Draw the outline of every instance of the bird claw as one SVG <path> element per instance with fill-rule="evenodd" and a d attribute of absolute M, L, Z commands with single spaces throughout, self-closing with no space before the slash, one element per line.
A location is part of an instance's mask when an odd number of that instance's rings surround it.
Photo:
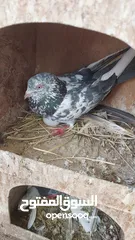
<path fill-rule="evenodd" d="M 60 136 L 64 135 L 65 131 L 68 127 L 69 126 L 64 126 L 60 128 L 56 128 L 52 130 L 52 135 L 55 136 L 59 135 Z"/>

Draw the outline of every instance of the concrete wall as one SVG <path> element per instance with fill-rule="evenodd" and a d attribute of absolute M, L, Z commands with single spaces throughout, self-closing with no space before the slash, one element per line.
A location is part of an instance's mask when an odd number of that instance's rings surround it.
<path fill-rule="evenodd" d="M 25 25 L 8 27 L 0 29 L 0 131 L 3 131 L 8 125 L 12 123 L 20 113 L 24 104 L 24 94 L 26 87 L 26 83 L 29 77 L 34 74 L 35 68 L 36 46 L 36 36 L 35 25 L 27 24 L 23 24 Z"/>
<path fill-rule="evenodd" d="M 0 180 L 1 184 L 0 189 L 1 193 L 0 198 L 0 211 L 1 215 L 0 224 L 0 231 L 3 231 L 4 233 L 8 233 L 9 229 L 12 236 L 16 236 L 23 240 L 33 240 L 35 235 L 30 232 L 10 224 L 9 214 L 8 207 L 8 203 L 9 193 L 12 188 L 23 185 L 31 185 L 45 187 L 55 189 L 59 191 L 64 192 L 72 196 L 75 196 L 80 199 L 90 199 L 91 195 L 98 195 L 98 203 L 97 207 L 113 218 L 117 222 L 124 232 L 124 240 L 134 240 L 135 232 L 135 224 L 134 220 L 135 202 L 134 203 L 135 196 L 135 192 L 127 187 L 100 179 L 94 178 L 72 171 L 64 169 L 51 165 L 36 161 L 31 159 L 25 158 L 9 152 L 0 151 Z M 37 239 L 42 240 L 41 236 L 37 236 Z M 21 193 L 19 190 L 18 196 L 21 197 Z M 10 200 L 11 200 L 13 196 L 11 193 Z M 55 176 L 54 178 L 51 176 Z"/>

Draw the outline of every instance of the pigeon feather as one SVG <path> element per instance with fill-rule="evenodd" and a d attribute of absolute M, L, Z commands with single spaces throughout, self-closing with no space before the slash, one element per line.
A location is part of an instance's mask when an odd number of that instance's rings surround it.
<path fill-rule="evenodd" d="M 77 119 L 83 115 L 87 113 L 94 108 L 108 95 L 115 85 L 128 80 L 132 77 L 135 77 L 135 51 L 131 48 L 127 48 L 121 50 L 102 59 L 92 64 L 73 73 L 65 74 L 62 76 L 56 76 L 50 73 L 40 73 L 30 78 L 28 81 L 27 89 L 25 94 L 25 98 L 28 98 L 29 102 L 30 109 L 43 117 L 44 123 L 50 126 L 56 126 L 61 123 L 67 124 L 72 127 Z"/>
<path fill-rule="evenodd" d="M 135 128 L 135 116 L 125 111 L 115 108 L 109 106 L 103 105 L 99 104 L 101 105 L 98 105 L 95 109 L 90 112 L 92 113 L 96 113 L 96 114 L 100 113 L 98 114 L 106 113 L 106 115 L 108 118 L 108 119 L 119 122 L 122 122 L 131 126 L 131 127 L 134 126 Z"/>
<path fill-rule="evenodd" d="M 87 118 L 89 118 L 89 122 L 91 125 L 92 126 L 101 127 L 105 129 L 106 129 L 106 131 L 110 132 L 110 133 L 119 135 L 123 135 L 131 137 L 134 137 L 134 133 L 129 130 L 127 130 L 124 128 L 111 121 L 105 119 L 95 115 L 88 113 L 90 114 L 85 115 L 87 116 L 84 115 L 85 120 Z"/>

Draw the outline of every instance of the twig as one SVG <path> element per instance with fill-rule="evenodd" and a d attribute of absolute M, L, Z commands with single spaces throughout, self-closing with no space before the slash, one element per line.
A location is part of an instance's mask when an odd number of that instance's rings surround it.
<path fill-rule="evenodd" d="M 65 145 L 70 142 L 72 141 L 73 137 L 71 139 L 64 143 L 58 145 L 48 150 L 50 151 L 50 152 L 57 149 L 58 148 Z"/>
<path fill-rule="evenodd" d="M 15 140 L 20 141 L 27 141 L 36 139 L 44 137 L 46 135 L 41 135 L 43 136 L 38 136 L 25 138 L 17 137 L 8 136 L 7 139 Z"/>
<path fill-rule="evenodd" d="M 63 157 L 65 156 L 62 157 L 53 159 L 49 159 L 48 161 L 61 160 L 66 158 L 67 159 L 83 159 L 90 160 L 90 161 L 102 163 L 112 165 L 113 165 L 114 167 L 115 163 L 113 163 L 101 160 L 95 159 L 84 157 Z"/>
<path fill-rule="evenodd" d="M 88 135 L 90 134 L 80 133 L 74 130 L 70 130 L 73 132 L 77 134 L 78 135 L 89 137 L 91 137 L 96 140 L 99 141 L 101 140 L 99 139 L 95 137 L 94 138 L 92 134 L 92 136 Z"/>
<path fill-rule="evenodd" d="M 56 156 L 60 156 L 57 154 L 43 149 L 38 149 L 40 148 L 33 147 L 33 149 L 44 153 L 47 154 L 48 153 Z"/>
<path fill-rule="evenodd" d="M 111 146 L 117 153 L 120 157 L 121 158 L 122 158 L 124 162 L 128 165 L 131 170 L 135 173 L 135 171 L 132 167 L 124 158 L 116 149 L 111 143 L 109 143 Z"/>

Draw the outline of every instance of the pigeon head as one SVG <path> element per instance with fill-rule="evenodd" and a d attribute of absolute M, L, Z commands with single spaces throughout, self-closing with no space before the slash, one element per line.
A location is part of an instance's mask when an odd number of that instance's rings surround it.
<path fill-rule="evenodd" d="M 34 76 L 29 79 L 27 85 L 27 89 L 25 93 L 24 99 L 36 96 L 40 97 L 40 94 L 47 92 L 50 90 L 50 86 L 53 82 L 53 85 L 56 81 L 55 78 L 56 77 L 51 74 L 45 73 L 42 73 L 38 74 Z"/>
<path fill-rule="evenodd" d="M 65 82 L 62 81 L 54 75 L 49 73 L 39 73 L 29 79 L 27 85 L 27 89 L 25 93 L 24 99 L 28 99 L 36 108 L 37 109 L 39 109 L 39 115 L 41 111 L 41 109 L 51 112 L 49 111 L 54 112 L 54 108 L 56 110 L 57 107 L 62 101 L 67 92 L 66 86 Z"/>
<path fill-rule="evenodd" d="M 45 97 L 50 96 L 50 94 L 54 95 L 52 97 L 58 94 L 66 91 L 66 87 L 64 82 L 63 82 L 54 75 L 49 73 L 39 73 L 41 74 L 37 74 L 29 79 L 27 85 L 27 89 L 25 93 L 24 99 L 32 97 L 33 98 L 35 97 L 39 98 L 43 96 L 41 95 L 47 96 Z"/>

